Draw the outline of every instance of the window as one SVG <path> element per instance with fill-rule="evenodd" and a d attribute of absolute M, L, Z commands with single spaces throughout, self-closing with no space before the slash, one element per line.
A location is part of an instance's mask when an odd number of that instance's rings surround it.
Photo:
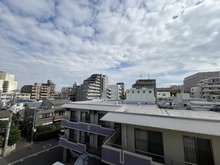
<path fill-rule="evenodd" d="M 74 111 L 71 111 L 70 114 L 70 121 L 77 122 L 78 122 L 78 112 Z"/>
<path fill-rule="evenodd" d="M 145 93 L 145 91 L 142 92 Z"/>
<path fill-rule="evenodd" d="M 102 125 L 100 126 L 110 128 L 110 122 L 104 121 L 99 120 L 106 114 L 98 114 L 98 125 Z"/>
<path fill-rule="evenodd" d="M 81 122 L 91 123 L 90 122 L 90 114 L 87 112 L 81 112 Z"/>
<path fill-rule="evenodd" d="M 211 149 L 211 145 L 210 141 L 211 140 L 198 138 L 185 136 L 183 137 L 184 149 L 185 161 L 192 163 L 195 163 L 201 165 L 214 165 L 212 152 Z"/>
<path fill-rule="evenodd" d="M 162 134 L 161 132 L 151 131 L 136 129 L 135 130 L 135 149 L 139 151 L 135 151 L 140 154 L 147 155 L 148 157 L 148 154 L 140 151 L 143 151 L 151 153 L 158 155 L 164 156 L 163 145 Z M 164 158 L 159 156 L 151 155 L 154 161 L 162 163 L 164 163 Z"/>
<path fill-rule="evenodd" d="M 150 90 L 149 93 L 152 93 Z"/>
<path fill-rule="evenodd" d="M 137 93 L 140 93 L 140 91 L 137 91 Z"/>
<path fill-rule="evenodd" d="M 134 91 L 131 92 L 134 93 Z"/>
<path fill-rule="evenodd" d="M 166 94 L 163 94 L 163 96 L 166 96 Z"/>
<path fill-rule="evenodd" d="M 80 142 L 85 144 L 89 144 L 89 139 L 90 141 L 89 135 L 89 134 L 90 133 L 86 132 L 81 131 L 80 134 Z"/>
<path fill-rule="evenodd" d="M 76 142 L 77 140 L 77 131 L 72 129 L 69 129 L 69 141 Z"/>
<path fill-rule="evenodd" d="M 65 115 L 65 111 L 59 111 L 59 116 L 61 116 Z"/>
<path fill-rule="evenodd" d="M 43 114 L 39 115 L 40 120 L 41 119 L 46 118 L 48 118 L 52 117 L 52 113 L 45 113 L 47 114 Z"/>

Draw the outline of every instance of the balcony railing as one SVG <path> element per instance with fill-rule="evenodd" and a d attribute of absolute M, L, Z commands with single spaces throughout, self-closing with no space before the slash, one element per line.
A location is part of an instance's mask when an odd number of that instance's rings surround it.
<path fill-rule="evenodd" d="M 68 140 L 65 135 L 64 137 L 60 137 L 59 141 L 59 145 L 65 148 L 67 148 L 71 150 L 78 151 L 76 152 L 82 153 L 86 152 L 86 145 L 84 144 L 79 143 L 72 141 Z"/>
<path fill-rule="evenodd" d="M 103 161 L 108 163 L 119 164 L 122 162 L 126 162 L 128 163 L 124 163 L 129 165 L 133 163 L 129 163 L 128 161 L 134 160 L 132 161 L 144 162 L 142 163 L 148 165 L 152 165 L 156 164 L 159 165 L 160 163 L 168 165 L 177 165 L 175 164 L 182 165 L 186 165 L 184 164 L 191 165 L 198 165 L 196 164 L 177 159 L 168 157 L 161 155 L 156 154 L 131 148 L 116 144 L 114 143 L 117 141 L 119 134 L 117 130 L 115 133 L 111 135 L 107 141 L 103 144 L 102 149 L 102 157 Z M 114 155 L 114 159 L 113 157 Z"/>
<path fill-rule="evenodd" d="M 76 122 L 74 122 L 64 119 L 62 119 L 60 125 L 61 123 L 61 126 L 72 129 L 82 130 L 87 132 L 91 132 L 92 133 L 106 136 L 110 136 L 115 130 L 110 128 L 103 127 L 100 125 L 93 123 Z"/>

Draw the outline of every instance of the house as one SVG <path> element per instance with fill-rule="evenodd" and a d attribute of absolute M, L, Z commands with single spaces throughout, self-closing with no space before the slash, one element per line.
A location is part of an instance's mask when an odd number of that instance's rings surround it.
<path fill-rule="evenodd" d="M 48 109 L 54 109 L 54 120 L 53 120 L 54 122 L 59 121 L 66 116 L 66 109 L 62 107 L 61 106 L 66 103 L 71 102 L 70 100 L 66 99 L 58 99 L 54 100 L 43 100 L 43 107 L 46 107 Z"/>
<path fill-rule="evenodd" d="M 87 152 L 98 155 L 104 163 L 118 165 L 132 165 L 136 164 L 143 165 L 157 165 L 161 164 L 172 165 L 186 165 L 184 164 L 215 165 L 220 164 L 220 113 L 208 111 L 198 111 L 175 109 L 160 109 L 154 104 L 146 104 L 143 102 L 136 103 L 127 101 L 118 103 L 114 101 L 89 101 L 85 102 L 79 102 L 67 103 L 62 106 L 67 109 L 67 118 L 61 120 L 61 126 L 66 128 L 65 136 L 59 138 L 59 144 L 64 148 L 63 157 L 65 162 L 71 150 L 79 154 L 87 153 Z"/>

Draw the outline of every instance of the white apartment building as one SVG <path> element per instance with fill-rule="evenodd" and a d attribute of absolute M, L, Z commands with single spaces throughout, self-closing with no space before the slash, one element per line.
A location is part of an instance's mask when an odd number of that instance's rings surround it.
<path fill-rule="evenodd" d="M 139 89 L 133 88 L 126 90 L 126 101 L 138 102 L 143 103 L 141 102 L 145 103 L 149 104 L 148 103 L 152 104 L 153 103 L 154 105 L 155 101 L 154 88 L 141 88 Z"/>
<path fill-rule="evenodd" d="M 220 101 L 220 76 L 218 77 L 213 77 L 201 80 L 197 85 L 196 87 L 192 87 L 190 93 L 192 98 L 204 98 L 208 100 L 206 101 Z"/>
<path fill-rule="evenodd" d="M 206 79 L 212 77 L 220 77 L 220 71 L 215 71 L 213 72 L 200 72 L 189 76 L 185 78 L 184 79 L 184 91 L 186 92 L 190 92 L 190 90 L 192 87 L 196 87 L 199 82 L 204 79 Z"/>
<path fill-rule="evenodd" d="M 107 75 L 99 74 L 93 74 L 88 78 L 85 80 L 84 80 L 83 84 L 81 84 L 77 91 L 76 101 L 81 101 L 97 99 L 101 99 L 103 91 L 107 88 L 108 83 L 108 79 Z"/>
<path fill-rule="evenodd" d="M 157 101 L 161 101 L 165 100 L 170 97 L 171 97 L 170 92 L 156 92 L 156 95 Z"/>
<path fill-rule="evenodd" d="M 14 81 L 14 75 L 8 74 L 5 72 L 4 71 L 0 71 L 0 91 L 3 91 L 4 93 L 11 92 L 16 89 L 17 89 L 17 81 Z"/>
<path fill-rule="evenodd" d="M 123 96 L 123 93 L 121 85 L 109 85 L 108 84 L 107 89 L 104 90 L 102 94 L 102 99 L 115 100 L 121 100 Z"/>

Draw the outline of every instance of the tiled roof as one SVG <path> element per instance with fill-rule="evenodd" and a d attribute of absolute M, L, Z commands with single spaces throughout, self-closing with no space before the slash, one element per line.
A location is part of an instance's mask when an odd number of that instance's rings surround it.
<path fill-rule="evenodd" d="M 0 118 L 5 118 L 10 116 L 10 111 L 8 110 L 0 110 Z"/>

